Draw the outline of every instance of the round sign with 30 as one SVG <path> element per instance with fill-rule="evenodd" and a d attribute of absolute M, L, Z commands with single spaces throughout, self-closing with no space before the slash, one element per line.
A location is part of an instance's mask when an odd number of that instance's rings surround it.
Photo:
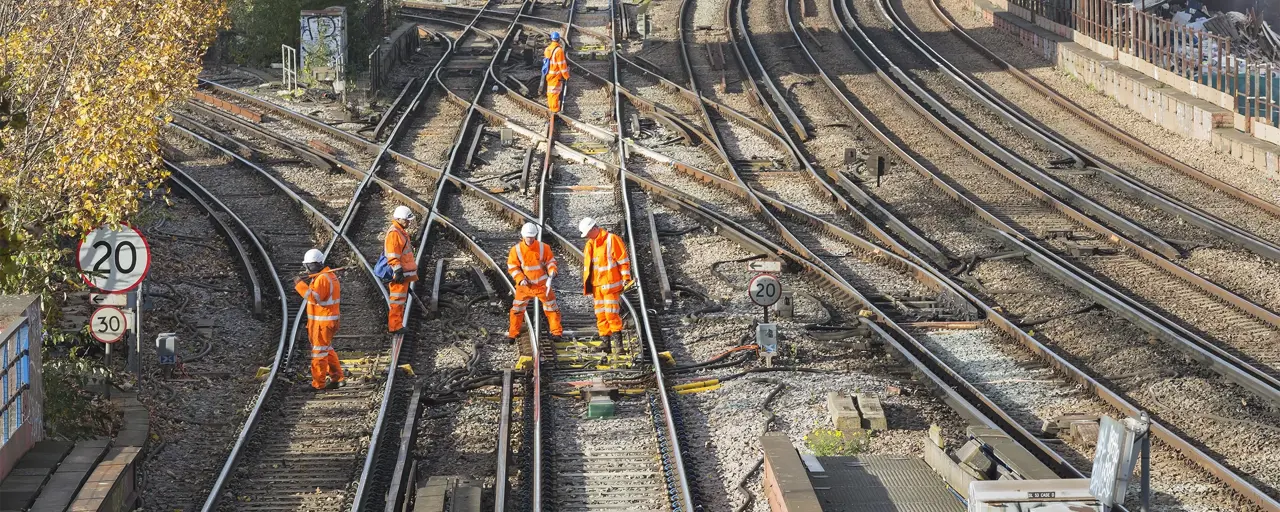
<path fill-rule="evenodd" d="M 100 308 L 94 312 L 90 319 L 89 325 L 91 335 L 100 342 L 110 344 L 119 341 L 124 337 L 128 327 L 127 316 L 120 308 L 107 306 Z"/>

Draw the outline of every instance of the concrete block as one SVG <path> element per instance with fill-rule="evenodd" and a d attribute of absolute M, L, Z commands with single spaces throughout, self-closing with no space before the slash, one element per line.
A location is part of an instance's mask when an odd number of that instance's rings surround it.
<path fill-rule="evenodd" d="M 879 398 L 873 395 L 858 392 L 855 396 L 858 408 L 862 415 L 864 427 L 871 430 L 888 430 L 887 420 Z"/>
<path fill-rule="evenodd" d="M 1096 445 L 1097 440 L 1099 433 L 1099 425 L 1097 421 L 1092 421 L 1082 420 L 1072 422 L 1070 428 L 1071 435 L 1077 439 L 1078 441 L 1086 446 L 1092 446 Z"/>
<path fill-rule="evenodd" d="M 836 430 L 843 432 L 854 432 L 862 430 L 862 418 L 857 409 L 852 398 L 847 396 L 842 395 L 838 392 L 829 392 L 827 395 L 827 405 L 829 414 L 832 422 Z"/>
<path fill-rule="evenodd" d="M 460 486 L 455 489 L 452 496 L 450 510 L 452 512 L 479 512 L 481 509 L 481 488 L 474 486 Z"/>

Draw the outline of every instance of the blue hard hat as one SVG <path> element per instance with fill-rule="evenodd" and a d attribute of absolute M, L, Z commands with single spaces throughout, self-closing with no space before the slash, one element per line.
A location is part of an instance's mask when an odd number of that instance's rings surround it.
<path fill-rule="evenodd" d="M 553 31 L 549 37 L 553 40 L 558 40 L 561 38 L 561 34 L 557 31 Z"/>

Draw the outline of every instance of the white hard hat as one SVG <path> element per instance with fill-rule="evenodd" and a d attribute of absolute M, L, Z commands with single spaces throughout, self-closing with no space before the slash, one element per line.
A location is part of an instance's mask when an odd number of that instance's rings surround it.
<path fill-rule="evenodd" d="M 393 212 L 393 219 L 400 220 L 413 220 L 414 216 L 411 210 L 406 206 L 401 205 L 396 207 Z"/>
<path fill-rule="evenodd" d="M 593 218 L 589 217 L 584 217 L 580 222 L 578 226 L 582 237 L 586 237 L 592 228 L 596 227 L 596 222 Z"/>
<path fill-rule="evenodd" d="M 520 232 L 522 237 L 529 238 L 536 237 L 538 233 L 538 227 L 533 223 L 530 222 L 523 225 Z"/>
<path fill-rule="evenodd" d="M 323 252 L 317 249 L 309 249 L 305 254 L 303 260 L 303 264 L 314 263 L 324 263 L 324 256 Z"/>

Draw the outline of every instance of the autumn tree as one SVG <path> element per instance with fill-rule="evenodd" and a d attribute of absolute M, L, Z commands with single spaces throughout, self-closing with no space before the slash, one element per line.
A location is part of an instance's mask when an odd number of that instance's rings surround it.
<path fill-rule="evenodd" d="M 75 281 L 70 254 L 71 242 L 96 225 L 128 221 L 139 209 L 141 200 L 167 178 L 159 158 L 159 138 L 170 106 L 186 99 L 195 86 L 203 52 L 224 22 L 225 10 L 222 0 L 0 0 L 0 170 L 0 293 L 49 293 Z"/>

